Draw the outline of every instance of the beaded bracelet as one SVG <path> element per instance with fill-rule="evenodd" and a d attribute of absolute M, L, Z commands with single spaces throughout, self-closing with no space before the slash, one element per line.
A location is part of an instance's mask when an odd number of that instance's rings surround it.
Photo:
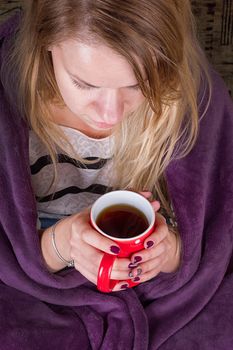
<path fill-rule="evenodd" d="M 52 241 L 52 245 L 57 256 L 57 257 L 67 265 L 67 267 L 74 267 L 74 260 L 71 260 L 69 261 L 64 258 L 63 257 L 60 253 L 56 245 L 55 238 L 55 229 L 59 221 L 57 221 L 55 225 L 52 227 L 51 236 Z"/>

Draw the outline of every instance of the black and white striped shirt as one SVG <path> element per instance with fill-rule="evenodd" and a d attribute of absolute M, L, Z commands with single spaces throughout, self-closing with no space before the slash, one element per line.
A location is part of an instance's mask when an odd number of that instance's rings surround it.
<path fill-rule="evenodd" d="M 59 219 L 65 216 L 76 213 L 93 204 L 96 199 L 110 188 L 113 179 L 112 168 L 113 140 L 113 135 L 102 139 L 93 139 L 74 129 L 66 127 L 61 127 L 68 138 L 75 152 L 84 159 L 98 160 L 91 164 L 84 165 L 71 157 L 64 154 L 66 152 L 58 152 L 58 161 L 57 168 L 58 176 L 55 187 L 53 187 L 48 191 L 52 181 L 53 175 L 53 165 L 47 150 L 40 140 L 33 131 L 30 131 L 29 146 L 30 161 L 32 184 L 36 198 L 39 218 L 54 218 Z"/>

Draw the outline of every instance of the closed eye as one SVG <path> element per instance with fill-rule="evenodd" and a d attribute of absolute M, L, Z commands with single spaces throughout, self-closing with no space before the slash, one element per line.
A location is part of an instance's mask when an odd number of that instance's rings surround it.
<path fill-rule="evenodd" d="M 93 87 L 79 83 L 79 82 L 73 79 L 72 78 L 72 83 L 78 88 L 83 90 L 87 90 L 94 89 L 94 87 Z"/>
<path fill-rule="evenodd" d="M 92 86 L 81 83 L 76 80 L 72 78 L 71 79 L 73 84 L 78 88 L 84 90 L 98 89 L 99 87 Z M 124 87 L 127 89 L 128 89 L 132 91 L 132 90 L 136 90 L 136 91 L 140 90 L 140 86 L 139 85 L 135 85 L 135 86 Z"/>
<path fill-rule="evenodd" d="M 134 90 L 140 90 L 140 86 L 138 85 L 133 86 L 129 87 L 129 89 Z"/>

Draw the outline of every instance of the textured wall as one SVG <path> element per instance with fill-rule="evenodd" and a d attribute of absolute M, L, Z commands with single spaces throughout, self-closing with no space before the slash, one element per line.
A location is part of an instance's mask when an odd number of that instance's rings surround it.
<path fill-rule="evenodd" d="M 210 61 L 221 75 L 224 79 L 232 95 L 233 95 L 233 0 L 192 0 L 193 11 L 196 17 L 199 39 Z M 13 11 L 20 7 L 21 0 L 0 0 L 0 22 L 4 20 L 7 16 L 11 15 Z"/>
<path fill-rule="evenodd" d="M 199 0 L 195 1 L 193 0 L 192 3 L 194 13 L 196 17 L 199 39 L 210 61 L 221 74 L 227 84 L 233 96 L 233 0 Z"/>

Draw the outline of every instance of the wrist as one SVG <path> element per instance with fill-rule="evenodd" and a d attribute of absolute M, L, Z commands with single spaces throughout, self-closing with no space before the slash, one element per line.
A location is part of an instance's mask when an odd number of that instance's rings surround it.
<path fill-rule="evenodd" d="M 55 272 L 65 268 L 68 264 L 67 262 L 71 261 L 70 254 L 70 239 L 69 218 L 67 218 L 59 221 L 54 225 L 50 227 L 43 231 L 41 238 L 41 247 L 43 256 L 46 264 L 48 268 L 51 272 Z M 64 261 L 59 258 L 59 254 L 64 258 Z M 59 253 L 57 255 L 57 250 Z"/>
<path fill-rule="evenodd" d="M 56 224 L 51 227 L 51 240 L 54 251 L 57 257 L 59 258 L 60 262 L 64 262 L 67 267 L 74 267 L 74 260 L 65 258 L 63 256 L 58 248 L 56 241 L 56 230 L 58 223 L 58 221 Z"/>

